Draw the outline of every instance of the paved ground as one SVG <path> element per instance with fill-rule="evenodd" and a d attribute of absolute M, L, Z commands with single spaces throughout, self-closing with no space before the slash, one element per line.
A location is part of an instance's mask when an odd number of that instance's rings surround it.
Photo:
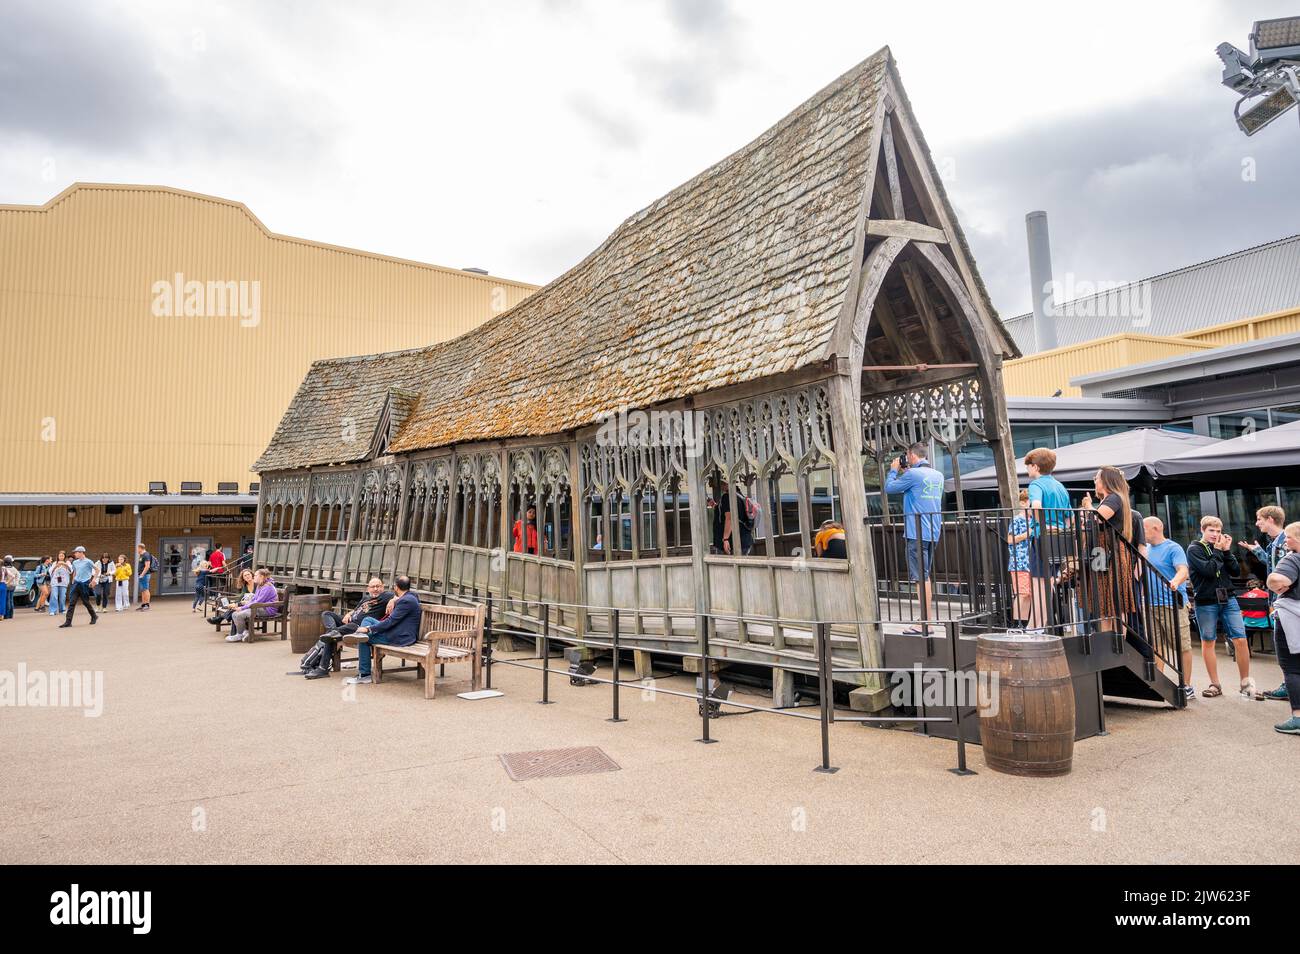
<path fill-rule="evenodd" d="M 339 677 L 310 683 L 284 674 L 297 663 L 284 642 L 225 644 L 178 601 L 145 614 L 129 612 L 61 631 L 49 617 L 22 610 L 0 626 L 0 670 L 103 670 L 104 712 L 95 719 L 66 708 L 0 708 L 0 856 L 3 862 L 980 862 L 1243 862 L 1300 855 L 1300 834 L 1275 814 L 1293 795 L 1300 740 L 1272 732 L 1283 704 L 1199 699 L 1185 712 L 1109 708 L 1110 735 L 1077 744 L 1073 774 L 1054 780 L 1021 780 L 985 770 L 978 746 L 970 749 L 974 778 L 951 775 L 954 745 L 905 733 L 838 724 L 831 735 L 835 775 L 813 774 L 818 755 L 818 725 L 759 713 L 729 716 L 714 725 L 720 745 L 701 746 L 694 702 L 624 691 L 625 724 L 606 723 L 609 687 L 573 688 L 554 679 L 552 707 L 537 706 L 539 676 L 514 668 L 497 668 L 503 698 L 470 702 L 453 694 L 468 687 L 449 679 L 431 703 L 404 677 L 345 696 Z M 511 782 L 497 757 L 504 752 L 600 745 L 622 768 L 607 774 Z M 1277 685 L 1277 666 L 1259 660 L 1260 685 Z"/>

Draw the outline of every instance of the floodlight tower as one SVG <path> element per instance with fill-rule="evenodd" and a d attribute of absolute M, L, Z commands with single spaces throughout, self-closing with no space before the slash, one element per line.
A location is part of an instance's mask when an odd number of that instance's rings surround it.
<path fill-rule="evenodd" d="M 1224 65 L 1222 84 L 1240 94 L 1234 113 L 1238 127 L 1249 137 L 1295 107 L 1300 101 L 1300 16 L 1256 21 L 1250 35 L 1250 54 L 1245 53 L 1229 43 L 1222 43 L 1215 50 Z"/>

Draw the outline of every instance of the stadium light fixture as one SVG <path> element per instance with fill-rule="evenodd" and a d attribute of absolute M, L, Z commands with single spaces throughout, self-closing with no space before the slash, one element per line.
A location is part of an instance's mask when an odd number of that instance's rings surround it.
<path fill-rule="evenodd" d="M 1215 50 L 1224 66 L 1221 83 L 1241 95 L 1234 109 L 1237 125 L 1247 136 L 1251 136 L 1300 104 L 1300 16 L 1256 21 L 1249 37 L 1250 52 L 1246 53 L 1229 43 L 1222 43 Z"/>

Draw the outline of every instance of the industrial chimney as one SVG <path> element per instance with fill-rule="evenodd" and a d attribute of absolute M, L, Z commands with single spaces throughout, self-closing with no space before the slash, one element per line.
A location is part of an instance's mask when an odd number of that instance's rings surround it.
<path fill-rule="evenodd" d="M 1033 321 L 1037 351 L 1049 350 L 1058 347 L 1056 331 L 1054 289 L 1047 216 L 1046 211 L 1032 211 L 1026 215 Z"/>

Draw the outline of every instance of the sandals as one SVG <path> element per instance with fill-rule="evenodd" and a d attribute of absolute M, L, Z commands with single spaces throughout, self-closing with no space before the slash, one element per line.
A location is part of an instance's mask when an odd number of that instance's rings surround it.
<path fill-rule="evenodd" d="M 1216 683 L 1212 683 L 1209 687 L 1202 691 L 1202 696 L 1208 698 L 1218 697 L 1222 695 L 1222 689 L 1220 685 Z"/>

